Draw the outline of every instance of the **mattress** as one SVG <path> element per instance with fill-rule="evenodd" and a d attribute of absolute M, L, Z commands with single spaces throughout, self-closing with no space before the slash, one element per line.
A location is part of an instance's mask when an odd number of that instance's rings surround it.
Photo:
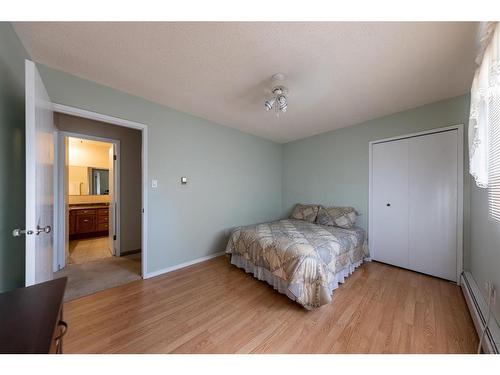
<path fill-rule="evenodd" d="M 300 220 L 287 219 L 278 221 L 236 228 L 231 235 L 225 252 L 231 255 L 231 263 L 260 279 L 267 282 L 277 290 L 300 304 L 307 309 L 314 309 L 331 302 L 333 290 L 363 262 L 368 257 L 365 230 L 358 227 L 346 229 L 330 226 L 324 226 Z"/>

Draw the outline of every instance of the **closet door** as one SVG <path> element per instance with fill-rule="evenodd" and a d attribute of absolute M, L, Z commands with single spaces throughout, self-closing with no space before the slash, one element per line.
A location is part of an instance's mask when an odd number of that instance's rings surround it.
<path fill-rule="evenodd" d="M 407 268 L 409 259 L 408 251 L 408 139 L 395 141 L 375 144 L 372 147 L 372 165 L 371 230 L 370 247 L 372 256 L 375 260 Z"/>
<path fill-rule="evenodd" d="M 458 161 L 458 138 L 457 129 L 446 132 L 417 137 L 409 139 L 409 268 L 424 273 L 451 280 L 456 281 L 457 259 L 457 219 L 458 175 L 457 171 Z"/>

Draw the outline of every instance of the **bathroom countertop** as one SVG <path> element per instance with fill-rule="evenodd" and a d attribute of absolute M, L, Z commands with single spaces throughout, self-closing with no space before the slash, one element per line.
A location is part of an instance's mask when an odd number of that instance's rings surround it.
<path fill-rule="evenodd" d="M 109 208 L 109 205 L 107 204 L 88 204 L 90 205 L 84 204 L 86 205 L 71 205 L 69 206 L 69 210 L 75 210 L 90 209 L 105 208 Z"/>

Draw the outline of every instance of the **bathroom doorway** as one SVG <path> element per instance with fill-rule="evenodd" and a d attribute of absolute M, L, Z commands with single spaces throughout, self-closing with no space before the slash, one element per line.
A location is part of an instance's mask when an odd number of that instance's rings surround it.
<path fill-rule="evenodd" d="M 142 215 L 141 203 L 142 171 L 141 155 L 142 131 L 61 113 L 55 113 L 54 120 L 56 127 L 58 144 L 57 151 L 56 234 L 56 241 L 54 261 L 54 277 L 68 276 L 68 283 L 65 299 L 67 301 L 136 280 L 141 279 L 142 255 L 142 231 L 141 227 Z"/>
<path fill-rule="evenodd" d="M 119 186 L 116 180 L 117 172 L 115 163 L 119 149 L 119 141 L 111 140 L 99 140 L 66 135 L 64 142 L 67 146 L 66 185 L 67 219 L 67 240 L 61 264 L 79 264 L 108 258 L 120 254 L 116 220 L 118 205 L 117 195 Z"/>

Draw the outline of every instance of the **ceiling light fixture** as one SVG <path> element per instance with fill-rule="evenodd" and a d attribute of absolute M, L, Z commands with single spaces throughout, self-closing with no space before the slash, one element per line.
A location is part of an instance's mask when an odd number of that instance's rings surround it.
<path fill-rule="evenodd" d="M 274 109 L 277 117 L 279 117 L 280 112 L 286 112 L 288 105 L 288 100 L 287 96 L 288 94 L 288 90 L 282 83 L 285 78 L 284 74 L 278 73 L 272 76 L 271 81 L 273 84 L 271 91 L 272 96 L 265 100 L 265 107 L 267 111 Z"/>

